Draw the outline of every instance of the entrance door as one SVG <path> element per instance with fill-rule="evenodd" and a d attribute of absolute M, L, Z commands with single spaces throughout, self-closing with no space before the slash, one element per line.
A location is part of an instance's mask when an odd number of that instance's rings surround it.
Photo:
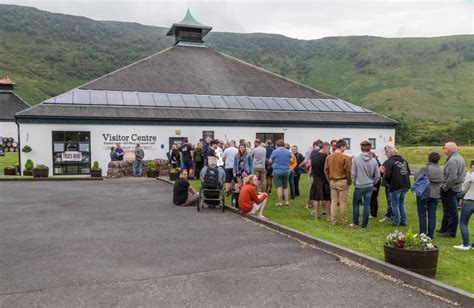
<path fill-rule="evenodd" d="M 183 144 L 184 139 L 188 139 L 185 137 L 170 137 L 169 140 L 169 148 L 170 150 L 173 144 L 179 145 Z"/>
<path fill-rule="evenodd" d="M 275 146 L 276 141 L 280 139 L 284 139 L 284 133 L 256 133 L 256 138 L 262 141 L 262 142 L 266 142 L 266 140 L 272 140 L 272 141 Z"/>

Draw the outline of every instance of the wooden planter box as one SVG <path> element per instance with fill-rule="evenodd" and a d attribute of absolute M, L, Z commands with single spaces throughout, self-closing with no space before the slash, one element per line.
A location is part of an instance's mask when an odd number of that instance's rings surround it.
<path fill-rule="evenodd" d="M 410 250 L 392 247 L 390 246 L 384 245 L 385 262 L 398 266 L 417 273 L 431 278 L 434 278 L 436 274 L 439 250 L 437 247 L 435 250 Z"/>
<path fill-rule="evenodd" d="M 18 170 L 14 169 L 10 169 L 4 168 L 4 175 L 16 175 L 17 173 L 16 171 Z"/>
<path fill-rule="evenodd" d="M 91 170 L 91 177 L 98 178 L 102 177 L 102 170 L 100 169 L 98 170 Z"/>
<path fill-rule="evenodd" d="M 26 170 L 23 171 L 23 176 L 33 176 L 33 171 L 31 170 L 28 171 Z"/>
<path fill-rule="evenodd" d="M 33 177 L 37 178 L 44 177 L 48 177 L 49 173 L 49 169 L 47 168 L 45 169 L 33 169 Z"/>
<path fill-rule="evenodd" d="M 179 175 L 179 173 L 177 172 L 171 172 L 170 171 L 169 176 L 170 181 L 174 181 L 177 180 L 177 179 Z"/>
<path fill-rule="evenodd" d="M 147 173 L 147 177 L 150 178 L 155 178 L 159 176 L 159 172 L 155 170 L 148 170 Z"/>

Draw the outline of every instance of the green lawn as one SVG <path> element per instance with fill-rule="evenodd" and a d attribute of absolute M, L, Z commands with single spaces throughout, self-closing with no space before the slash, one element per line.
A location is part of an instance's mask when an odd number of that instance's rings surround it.
<path fill-rule="evenodd" d="M 440 164 L 444 166 L 445 156 L 442 149 L 442 145 L 438 146 L 427 146 L 405 147 L 397 147 L 401 155 L 408 161 L 410 166 L 415 167 L 421 167 L 426 164 L 427 158 L 429 153 L 434 152 L 438 152 L 441 156 Z M 474 146 L 461 146 L 459 152 L 465 160 L 466 166 L 467 170 L 471 160 L 474 160 Z"/>
<path fill-rule="evenodd" d="M 5 153 L 5 156 L 0 156 L 0 175 L 3 175 L 3 169 L 8 166 L 17 165 L 18 163 L 18 153 L 14 152 L 9 152 Z"/>
<path fill-rule="evenodd" d="M 354 229 L 340 225 L 330 226 L 324 217 L 319 221 L 315 221 L 309 214 L 309 210 L 304 208 L 310 185 L 309 177 L 303 174 L 300 185 L 302 196 L 292 201 L 291 208 L 284 207 L 280 208 L 276 207 L 276 194 L 272 193 L 268 200 L 264 215 L 270 220 L 319 238 L 324 239 L 376 258 L 383 260 L 383 246 L 386 236 L 396 228 L 388 224 L 383 224 L 378 221 L 386 211 L 386 201 L 382 190 L 379 199 L 379 217 L 370 220 L 367 230 Z M 461 236 L 459 231 L 456 239 L 446 239 L 435 236 L 434 242 L 440 249 L 438 268 L 436 279 L 455 287 L 474 293 L 474 277 L 471 272 L 474 267 L 474 251 L 457 251 L 451 247 L 462 243 Z M 410 227 L 416 234 L 419 230 L 415 199 L 412 193 L 408 193 L 406 200 L 408 227 L 398 227 L 403 231 L 407 231 Z M 351 187 L 348 204 L 349 220 L 352 216 L 352 195 L 353 187 Z M 438 205 L 437 228 L 440 226 L 442 215 L 441 201 Z M 474 240 L 474 225 L 472 222 L 469 227 L 472 242 Z M 192 181 L 194 187 L 199 188 L 199 181 Z M 230 205 L 230 200 L 226 203 Z"/>

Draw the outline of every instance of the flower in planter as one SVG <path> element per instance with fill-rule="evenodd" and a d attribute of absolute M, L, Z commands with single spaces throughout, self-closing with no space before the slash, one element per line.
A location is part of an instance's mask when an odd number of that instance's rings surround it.
<path fill-rule="evenodd" d="M 405 234 L 400 231 L 396 230 L 388 235 L 387 234 L 386 241 L 386 245 L 397 248 L 405 249 L 410 250 L 434 250 L 437 248 L 433 244 L 431 238 L 424 234 L 413 234 L 411 229 Z"/>
<path fill-rule="evenodd" d="M 34 166 L 34 164 L 32 160 L 30 159 L 28 159 L 25 164 L 24 167 L 25 171 L 32 171 Z"/>
<path fill-rule="evenodd" d="M 99 171 L 101 170 L 99 166 L 99 162 L 98 161 L 94 161 L 93 165 L 91 169 L 93 171 Z"/>

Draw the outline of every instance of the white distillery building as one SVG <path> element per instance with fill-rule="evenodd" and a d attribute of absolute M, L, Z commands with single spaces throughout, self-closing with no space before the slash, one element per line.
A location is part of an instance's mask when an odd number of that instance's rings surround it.
<path fill-rule="evenodd" d="M 133 147 L 139 142 L 145 150 L 146 159 L 165 158 L 172 143 L 180 143 L 186 137 L 193 143 L 207 136 L 225 140 L 282 139 L 291 144 L 297 144 L 303 153 L 316 139 L 326 140 L 346 138 L 350 145 L 351 154 L 359 154 L 359 143 L 364 140 L 370 140 L 379 154 L 383 154 L 383 146 L 394 143 L 396 122 L 368 110 L 206 47 L 202 39 L 212 28 L 197 22 L 188 11 L 183 21 L 172 25 L 167 35 L 175 36 L 174 46 L 104 76 L 56 97 L 47 100 L 16 115 L 20 128 L 21 145 L 30 145 L 33 151 L 21 154 L 21 163 L 29 159 L 48 166 L 51 175 L 89 174 L 92 161 L 98 161 L 106 174 L 111 146 L 120 141 L 126 150 L 125 159 L 133 159 Z"/>

